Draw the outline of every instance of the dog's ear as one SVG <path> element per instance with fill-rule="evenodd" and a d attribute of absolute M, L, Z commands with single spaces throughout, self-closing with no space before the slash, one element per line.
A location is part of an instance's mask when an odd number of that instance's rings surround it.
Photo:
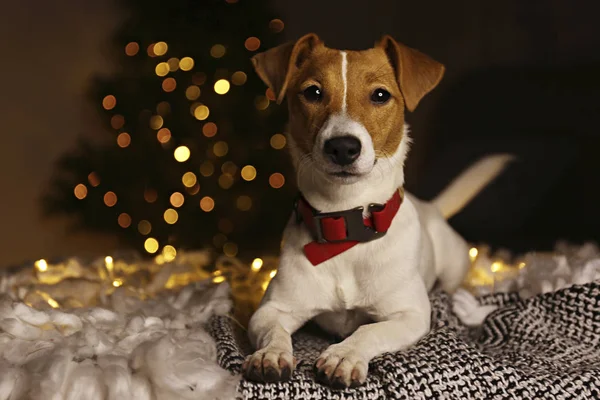
<path fill-rule="evenodd" d="M 396 78 L 405 101 L 406 108 L 412 112 L 417 106 L 422 98 L 439 84 L 445 72 L 445 67 L 428 56 L 416 50 L 406 46 L 398 42 L 391 37 L 386 35 L 378 42 L 376 46 L 381 47 L 385 52 L 396 72 Z"/>
<path fill-rule="evenodd" d="M 257 73 L 263 81 L 275 94 L 278 105 L 282 102 L 290 79 L 294 71 L 301 66 L 314 48 L 322 43 L 316 34 L 311 33 L 302 37 L 295 42 L 289 42 L 258 54 L 252 57 L 252 62 Z"/>

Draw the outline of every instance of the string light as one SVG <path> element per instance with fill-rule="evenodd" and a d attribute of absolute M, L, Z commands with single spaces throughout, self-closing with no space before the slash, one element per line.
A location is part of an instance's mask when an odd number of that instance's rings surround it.
<path fill-rule="evenodd" d="M 154 44 L 150 44 L 147 49 L 147 52 L 148 56 L 152 57 L 156 57 L 157 56 L 154 51 Z"/>
<path fill-rule="evenodd" d="M 153 47 L 153 53 L 157 56 L 161 56 L 165 54 L 168 50 L 168 46 L 166 42 L 160 41 L 162 42 L 155 43 Z"/>
<path fill-rule="evenodd" d="M 215 58 L 220 58 L 224 56 L 226 52 L 226 47 L 220 44 L 216 44 L 212 46 L 210 50 L 210 55 Z"/>
<path fill-rule="evenodd" d="M 104 197 L 104 201 L 105 205 L 109 207 L 113 207 L 117 202 L 117 197 L 115 193 L 111 191 L 109 191 L 105 193 Z"/>
<path fill-rule="evenodd" d="M 472 262 L 473 261 L 474 261 L 478 254 L 478 249 L 476 248 L 471 248 L 469 251 L 469 256 Z"/>
<path fill-rule="evenodd" d="M 210 177 L 214 172 L 214 166 L 211 161 L 206 160 L 208 161 L 203 162 L 200 167 L 200 172 L 202 176 L 206 177 Z"/>
<path fill-rule="evenodd" d="M 195 195 L 199 193 L 200 189 L 200 186 L 197 182 L 195 185 L 190 188 L 187 189 L 188 193 L 191 195 Z"/>
<path fill-rule="evenodd" d="M 126 213 L 121 213 L 118 217 L 118 223 L 120 227 L 124 228 L 128 228 L 131 224 L 131 217 Z"/>
<path fill-rule="evenodd" d="M 231 242 L 228 242 L 223 245 L 223 251 L 226 256 L 230 257 L 234 257 L 237 255 L 238 251 L 238 247 L 236 244 Z"/>
<path fill-rule="evenodd" d="M 184 162 L 188 160 L 190 156 L 190 151 L 188 147 L 186 146 L 180 146 L 175 149 L 174 154 L 175 159 L 179 162 Z"/>
<path fill-rule="evenodd" d="M 162 83 L 162 88 L 165 92 L 169 93 L 175 90 L 176 88 L 176 81 L 174 78 L 170 77 L 168 78 L 166 78 Z"/>
<path fill-rule="evenodd" d="M 250 37 L 246 39 L 245 44 L 245 48 L 250 51 L 255 51 L 259 48 L 261 43 L 259 39 L 256 37 Z"/>
<path fill-rule="evenodd" d="M 169 69 L 169 64 L 166 62 L 160 62 L 160 63 L 156 65 L 155 70 L 156 75 L 160 77 L 162 77 L 166 76 L 169 72 L 170 68 Z"/>
<path fill-rule="evenodd" d="M 286 137 L 282 134 L 277 134 L 273 135 L 270 140 L 270 144 L 272 148 L 279 150 L 284 148 L 286 144 Z"/>
<path fill-rule="evenodd" d="M 157 252 L 159 247 L 159 244 L 157 240 L 153 238 L 147 238 L 144 243 L 144 247 L 147 252 L 151 254 L 153 254 Z"/>
<path fill-rule="evenodd" d="M 206 196 L 201 199 L 200 203 L 200 207 L 203 211 L 208 212 L 212 211 L 214 208 L 215 204 L 214 200 L 210 197 Z"/>
<path fill-rule="evenodd" d="M 179 68 L 183 71 L 190 71 L 194 66 L 194 60 L 190 57 L 184 57 L 180 60 L 179 64 Z"/>
<path fill-rule="evenodd" d="M 490 269 L 494 274 L 502 269 L 502 264 L 499 262 L 495 262 L 491 265 Z"/>
<path fill-rule="evenodd" d="M 88 181 L 92 187 L 96 187 L 99 186 L 100 182 L 100 178 L 98 176 L 95 172 L 91 172 L 88 176 Z"/>
<path fill-rule="evenodd" d="M 204 120 L 209 117 L 210 112 L 208 107 L 204 105 L 200 105 L 194 109 L 194 117 L 199 120 Z"/>
<path fill-rule="evenodd" d="M 246 165 L 246 166 L 242 168 L 241 173 L 242 178 L 247 181 L 251 181 L 255 179 L 257 175 L 257 171 L 256 171 L 255 167 L 254 167 L 250 165 Z"/>
<path fill-rule="evenodd" d="M 159 103 L 156 108 L 158 114 L 162 116 L 164 116 L 168 114 L 170 112 L 171 108 L 170 104 L 166 101 L 163 101 Z"/>
<path fill-rule="evenodd" d="M 43 272 L 47 271 L 48 267 L 46 260 L 42 259 L 38 260 L 34 263 L 35 266 L 38 271 Z"/>
<path fill-rule="evenodd" d="M 277 33 L 281 32 L 284 28 L 284 24 L 282 20 L 280 19 L 274 19 L 269 22 L 269 28 L 272 32 Z"/>
<path fill-rule="evenodd" d="M 223 141 L 219 141 L 213 145 L 213 152 L 217 157 L 221 157 L 225 156 L 228 152 L 228 146 L 226 142 Z"/>
<path fill-rule="evenodd" d="M 284 176 L 280 173 L 273 173 L 269 178 L 269 182 L 270 186 L 276 189 L 280 188 L 284 185 L 285 181 L 285 180 Z"/>
<path fill-rule="evenodd" d="M 192 101 L 197 99 L 200 97 L 201 91 L 199 87 L 195 85 L 190 85 L 186 90 L 185 94 L 187 99 Z"/>
<path fill-rule="evenodd" d="M 229 91 L 230 87 L 230 82 L 225 79 L 221 79 L 214 83 L 214 89 L 217 94 L 223 95 L 227 93 Z"/>
<path fill-rule="evenodd" d="M 247 211 L 251 209 L 252 205 L 252 200 L 249 196 L 243 195 L 239 197 L 238 198 L 236 202 L 237 208 L 242 211 Z"/>
<path fill-rule="evenodd" d="M 225 277 L 223 276 L 217 276 L 213 278 L 213 282 L 216 283 L 221 283 L 225 281 Z"/>
<path fill-rule="evenodd" d="M 172 72 L 174 72 L 178 70 L 179 68 L 179 59 L 178 59 L 174 57 L 168 60 L 167 63 L 169 67 L 169 71 Z"/>
<path fill-rule="evenodd" d="M 167 128 L 161 128 L 157 133 L 157 138 L 160 143 L 167 143 L 171 138 L 171 133 L 169 129 Z"/>
<path fill-rule="evenodd" d="M 76 185 L 74 189 L 74 194 L 77 199 L 81 200 L 85 198 L 87 196 L 88 192 L 87 187 L 83 184 L 79 183 L 81 184 Z"/>
<path fill-rule="evenodd" d="M 182 182 L 187 188 L 191 188 L 192 187 L 196 184 L 197 180 L 197 179 L 196 175 L 192 172 L 186 172 L 182 177 Z"/>
<path fill-rule="evenodd" d="M 125 47 L 125 51 L 126 55 L 131 56 L 132 56 L 136 55 L 139 51 L 139 44 L 135 42 L 129 42 Z"/>
<path fill-rule="evenodd" d="M 210 138 L 210 137 L 214 137 L 217 133 L 218 129 L 216 124 L 212 122 L 208 122 L 203 126 L 202 131 L 204 136 Z"/>
<path fill-rule="evenodd" d="M 116 100 L 115 96 L 111 95 L 108 95 L 104 97 L 102 103 L 103 107 L 107 110 L 109 110 L 113 109 L 116 105 Z"/>
<path fill-rule="evenodd" d="M 240 86 L 246 83 L 247 79 L 247 75 L 243 72 L 241 71 L 237 71 L 232 75 L 231 79 L 233 84 L 237 86 Z"/>
<path fill-rule="evenodd" d="M 251 265 L 251 270 L 254 272 L 258 272 L 261 268 L 263 265 L 263 260 L 259 258 L 255 258 L 257 259 L 254 259 Z"/>
<path fill-rule="evenodd" d="M 122 286 L 123 282 L 120 278 L 116 278 L 118 279 L 115 279 L 112 283 L 114 287 L 118 287 Z"/>
<path fill-rule="evenodd" d="M 117 143 L 119 147 L 124 148 L 129 146 L 131 142 L 131 138 L 129 134 L 125 132 L 121 133 L 120 133 L 117 138 Z"/>
<path fill-rule="evenodd" d="M 181 207 L 184 203 L 184 197 L 182 193 L 178 192 L 174 192 L 170 197 L 170 203 L 175 207 Z"/>
<path fill-rule="evenodd" d="M 166 222 L 171 225 L 176 223 L 179 217 L 177 211 L 174 209 L 170 208 L 165 211 L 163 215 L 165 222 Z"/>
<path fill-rule="evenodd" d="M 231 175 L 235 175 L 237 171 L 238 168 L 237 167 L 232 161 L 227 161 L 221 166 L 221 170 L 223 173 L 227 173 Z"/>
<path fill-rule="evenodd" d="M 257 96 L 255 100 L 255 106 L 257 109 L 262 111 L 267 109 L 270 103 L 269 99 L 265 96 Z"/>
<path fill-rule="evenodd" d="M 149 124 L 152 129 L 156 130 L 160 129 L 163 125 L 164 121 L 162 117 L 159 115 L 155 115 L 151 117 L 150 120 Z"/>
<path fill-rule="evenodd" d="M 177 252 L 175 248 L 171 245 L 166 245 L 163 249 L 162 253 L 165 261 L 168 262 L 172 261 L 176 258 Z"/>
<path fill-rule="evenodd" d="M 229 189 L 233 185 L 234 181 L 233 177 L 229 174 L 223 174 L 219 177 L 218 182 L 219 186 L 224 189 Z"/>
<path fill-rule="evenodd" d="M 150 222 L 146 220 L 143 220 L 138 223 L 138 229 L 139 233 L 143 235 L 147 235 L 151 232 L 152 228 L 152 226 Z"/>
<path fill-rule="evenodd" d="M 123 116 L 118 114 L 111 117 L 111 124 L 112 128 L 117 130 L 123 127 L 125 120 Z"/>

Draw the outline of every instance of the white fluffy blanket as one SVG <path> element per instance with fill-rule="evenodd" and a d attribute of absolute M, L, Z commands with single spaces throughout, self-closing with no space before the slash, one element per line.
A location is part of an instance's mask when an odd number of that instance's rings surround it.
<path fill-rule="evenodd" d="M 40 312 L 6 296 L 0 299 L 0 400 L 30 399 L 35 400 L 122 400 L 227 399 L 234 398 L 238 378 L 217 365 L 214 339 L 203 329 L 203 325 L 212 315 L 226 315 L 231 309 L 228 285 L 217 285 L 189 285 L 177 294 L 163 295 L 155 299 L 143 301 L 127 296 L 124 290 L 117 290 L 108 301 L 112 308 L 86 308 L 69 311 L 48 310 Z"/>

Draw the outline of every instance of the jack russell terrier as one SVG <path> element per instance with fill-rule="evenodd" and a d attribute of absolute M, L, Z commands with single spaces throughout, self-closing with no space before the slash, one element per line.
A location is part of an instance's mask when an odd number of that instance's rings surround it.
<path fill-rule="evenodd" d="M 453 292 L 462 282 L 470 264 L 467 244 L 446 222 L 502 171 L 511 158 L 507 155 L 495 155 L 483 159 L 463 173 L 431 203 L 425 203 L 403 191 L 404 179 L 403 166 L 410 143 L 403 110 L 413 111 L 423 97 L 439 83 L 444 73 L 444 65 L 386 35 L 373 48 L 363 51 L 343 51 L 327 48 L 315 34 L 307 34 L 294 43 L 287 43 L 256 55 L 252 60 L 258 75 L 275 94 L 279 104 L 286 96 L 289 110 L 288 142 L 301 194 L 296 204 L 294 215 L 287 225 L 278 273 L 271 282 L 260 306 L 249 322 L 249 339 L 257 350 L 245 360 L 242 369 L 247 379 L 263 382 L 275 382 L 289 379 L 295 367 L 291 335 L 311 318 L 327 331 L 346 338 L 325 350 L 315 362 L 317 380 L 336 388 L 355 386 L 365 383 L 370 360 L 383 353 L 403 350 L 419 341 L 430 329 L 430 305 L 428 293 L 437 279 L 445 291 Z"/>

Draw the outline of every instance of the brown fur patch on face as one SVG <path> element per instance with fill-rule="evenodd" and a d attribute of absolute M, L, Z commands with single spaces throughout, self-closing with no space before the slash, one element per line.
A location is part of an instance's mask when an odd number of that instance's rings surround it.
<path fill-rule="evenodd" d="M 383 48 L 377 47 L 368 50 L 360 51 L 346 51 L 347 67 L 346 110 L 348 117 L 362 124 L 367 129 L 372 139 L 377 158 L 391 156 L 397 149 L 402 139 L 404 120 L 404 102 L 396 78 L 396 73 Z M 344 83 L 342 71 L 342 51 L 327 48 L 321 44 L 313 49 L 309 56 L 291 77 L 287 91 L 290 120 L 290 133 L 300 150 L 305 154 L 310 153 L 320 130 L 331 115 L 341 113 L 344 100 Z M 320 102 L 308 102 L 303 94 L 304 90 L 314 84 L 321 89 L 323 97 Z M 384 89 L 392 95 L 386 104 L 374 104 L 370 99 L 376 89 Z"/>

